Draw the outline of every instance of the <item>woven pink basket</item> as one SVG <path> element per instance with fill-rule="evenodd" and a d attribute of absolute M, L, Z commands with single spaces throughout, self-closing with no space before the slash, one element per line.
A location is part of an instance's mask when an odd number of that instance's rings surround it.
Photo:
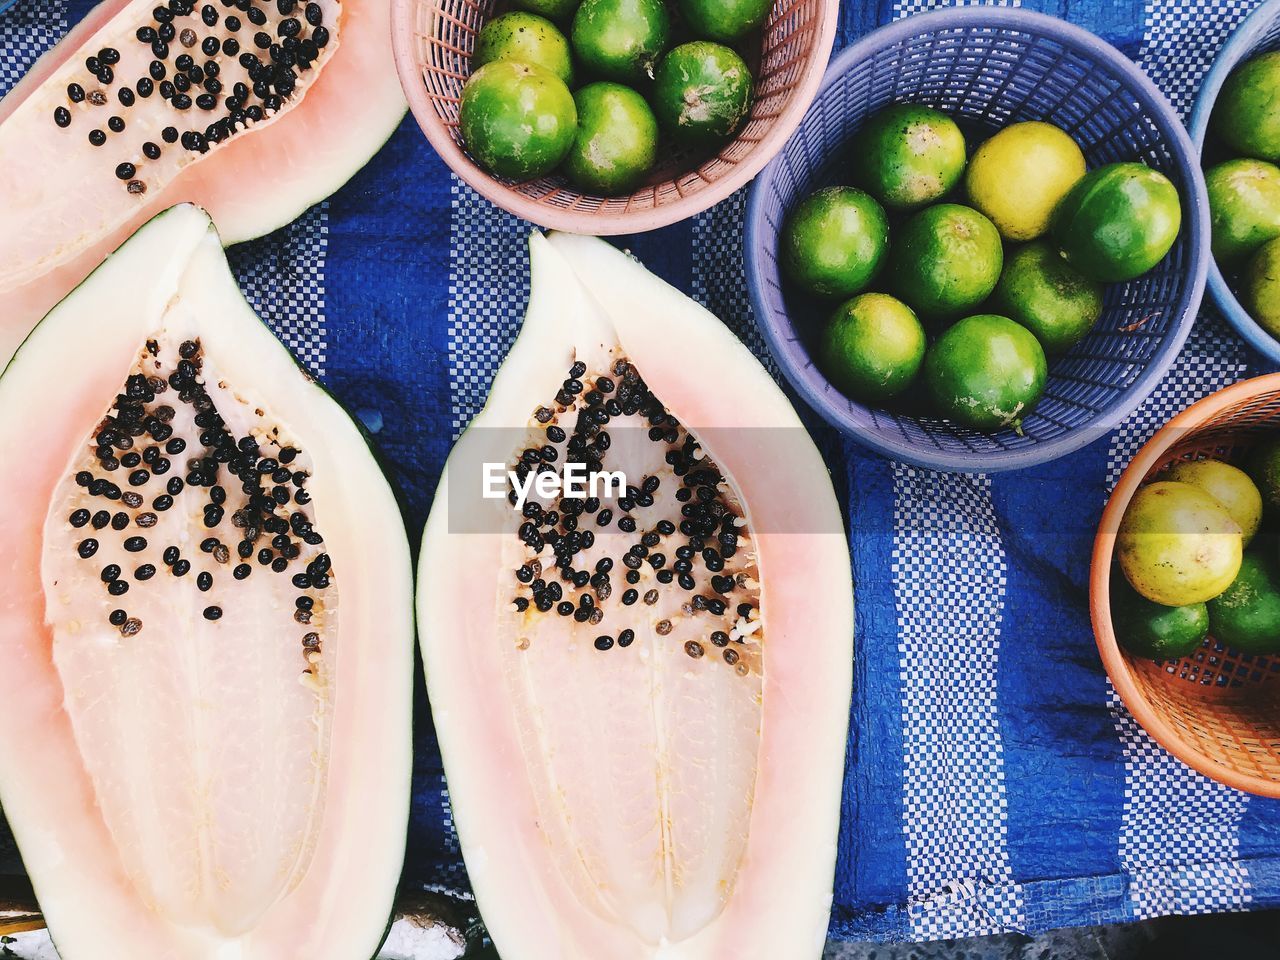
<path fill-rule="evenodd" d="M 579 193 L 558 175 L 519 183 L 497 178 L 478 166 L 463 150 L 458 127 L 459 97 L 470 72 L 470 58 L 478 31 L 502 6 L 493 0 L 392 0 L 393 43 L 399 75 L 414 116 L 437 152 L 460 178 L 500 207 L 544 227 L 591 235 L 609 235 L 646 231 L 673 223 L 709 208 L 748 182 L 775 155 L 798 125 L 820 83 L 832 50 L 839 9 L 839 0 L 777 0 L 758 37 L 748 42 L 747 59 L 757 80 L 751 115 L 737 137 L 712 158 L 669 154 L 647 184 L 629 196 L 607 198 Z"/>

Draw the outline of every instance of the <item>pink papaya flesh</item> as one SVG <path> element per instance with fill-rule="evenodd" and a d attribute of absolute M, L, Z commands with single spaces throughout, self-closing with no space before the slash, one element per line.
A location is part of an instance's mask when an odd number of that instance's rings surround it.
<path fill-rule="evenodd" d="M 250 4 L 243 8 L 199 0 L 181 0 L 157 7 L 153 0 L 104 0 L 0 102 L 0 153 L 7 166 L 0 193 L 0 368 L 35 323 L 140 225 L 175 203 L 191 201 L 208 210 L 227 244 L 262 235 L 285 224 L 341 186 L 389 137 L 406 109 L 389 46 L 389 0 L 305 0 Z"/>
<path fill-rule="evenodd" d="M 852 672 L 853 600 L 843 520 L 823 461 L 783 394 L 754 357 L 716 318 L 603 241 L 571 235 L 531 238 L 532 287 L 526 320 L 481 412 L 451 453 L 423 538 L 417 604 L 424 665 L 462 851 L 485 924 L 504 960 L 786 960 L 821 956 L 830 908 Z M 526 486 L 545 474 L 565 479 L 570 462 L 596 474 L 622 473 L 626 489 L 603 495 Z M 507 487 L 489 485 L 495 463 L 511 473 Z"/>
<path fill-rule="evenodd" d="M 395 500 L 357 426 L 293 359 L 244 302 L 207 215 L 188 204 L 162 213 L 96 270 L 37 326 L 0 379 L 0 549 L 0 658 L 7 682 L 0 703 L 0 799 L 62 960 L 269 960 L 373 957 L 384 932 L 403 858 L 411 763 L 412 581 L 408 547 Z M 62 386 L 56 403 L 34 400 L 55 380 Z"/>

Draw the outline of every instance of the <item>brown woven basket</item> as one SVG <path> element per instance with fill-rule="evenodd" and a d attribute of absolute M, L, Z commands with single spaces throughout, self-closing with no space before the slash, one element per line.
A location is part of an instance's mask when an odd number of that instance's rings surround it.
<path fill-rule="evenodd" d="M 539 225 L 578 233 L 604 235 L 646 231 L 673 223 L 709 208 L 746 183 L 774 156 L 794 130 L 817 91 L 831 52 L 839 10 L 839 0 L 777 0 L 764 27 L 742 49 L 757 81 L 750 117 L 738 136 L 711 158 L 669 153 L 646 185 L 631 195 L 607 198 L 579 193 L 558 175 L 519 183 L 497 178 L 478 166 L 463 149 L 457 124 L 460 93 L 470 73 L 470 60 L 477 33 L 488 18 L 503 9 L 495 0 L 392 0 L 392 31 L 397 66 L 412 112 L 434 148 L 460 178 L 500 207 Z"/>
<path fill-rule="evenodd" d="M 1280 797 L 1280 655 L 1260 656 L 1240 653 L 1209 637 L 1192 656 L 1158 663 L 1128 654 L 1117 642 L 1110 615 L 1110 577 L 1123 575 L 1112 568 L 1113 551 L 1118 524 L 1138 488 L 1176 461 L 1214 458 L 1237 462 L 1264 435 L 1280 432 L 1280 373 L 1237 383 L 1198 402 L 1170 421 L 1144 447 L 1123 474 L 1106 507 L 1095 542 L 1091 574 L 1091 608 L 1096 640 L 1108 673 L 1122 700 L 1141 725 L 1166 749 L 1197 770 L 1232 787 L 1267 796 Z"/>

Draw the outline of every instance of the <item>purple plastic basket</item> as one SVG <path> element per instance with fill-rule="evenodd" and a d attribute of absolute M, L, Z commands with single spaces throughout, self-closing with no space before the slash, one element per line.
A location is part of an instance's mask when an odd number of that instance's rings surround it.
<path fill-rule="evenodd" d="M 1189 125 L 1191 136 L 1198 152 L 1205 152 L 1210 117 L 1218 95 L 1229 74 L 1244 61 L 1262 53 L 1280 49 L 1280 0 L 1270 0 L 1253 11 L 1235 30 L 1214 61 L 1200 88 Z M 1245 340 L 1272 363 L 1280 364 L 1280 342 L 1252 318 L 1240 303 L 1232 288 L 1234 276 L 1229 279 L 1211 256 L 1207 282 L 1210 295 L 1225 317 Z"/>
<path fill-rule="evenodd" d="M 754 182 L 747 213 L 746 264 L 755 316 L 788 380 L 831 423 L 873 449 L 898 459 L 943 470 L 994 471 L 1025 467 L 1063 456 L 1109 431 L 1147 396 L 1169 367 L 1187 337 L 1202 295 L 1208 262 L 1209 217 L 1204 185 L 1190 140 L 1170 105 L 1140 70 L 1113 47 L 1084 30 L 1055 18 L 1013 8 L 973 6 L 914 16 L 873 32 L 834 59 L 814 102 L 794 136 Z M 1171 177 L 1183 200 L 1183 228 L 1163 263 L 1136 281 L 1108 286 L 1102 316 L 1091 334 L 1069 354 L 1052 361 L 1045 395 L 1017 432 L 975 433 L 943 420 L 871 408 L 845 398 L 815 366 L 790 311 L 795 308 L 802 325 L 820 319 L 781 282 L 777 261 L 778 232 L 790 207 L 816 188 L 846 181 L 846 152 L 866 116 L 897 100 L 924 103 L 948 112 L 962 124 L 971 145 L 1013 121 L 1046 120 L 1068 131 L 1080 145 L 1091 167 L 1120 160 L 1141 160 Z"/>

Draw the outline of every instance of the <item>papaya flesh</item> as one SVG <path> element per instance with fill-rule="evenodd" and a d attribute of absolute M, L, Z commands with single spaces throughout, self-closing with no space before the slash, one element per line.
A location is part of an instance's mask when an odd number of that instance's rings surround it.
<path fill-rule="evenodd" d="M 0 701 L 0 800 L 62 960 L 263 960 L 372 957 L 383 935 L 403 857 L 411 762 L 412 584 L 407 542 L 394 498 L 357 426 L 294 360 L 244 302 L 207 215 L 188 204 L 165 212 L 141 230 L 40 323 L 0 378 L 0 562 L 0 655 L 7 691 Z"/>
<path fill-rule="evenodd" d="M 853 610 L 849 560 L 842 519 L 825 466 L 789 403 L 759 363 L 716 318 L 609 245 L 594 238 L 531 236 L 532 290 L 523 330 L 495 380 L 487 405 L 452 451 L 424 534 L 417 601 L 425 671 L 462 849 L 485 925 L 505 960 L 562 960 L 566 958 L 709 960 L 820 956 L 828 924 L 851 684 Z M 522 499 L 516 491 L 542 476 L 565 477 L 570 462 L 623 474 L 626 489 L 593 497 L 584 489 Z M 485 496 L 483 470 L 496 462 L 512 475 Z"/>
<path fill-rule="evenodd" d="M 389 137 L 407 108 L 392 61 L 388 0 L 305 0 L 252 7 L 255 13 L 219 3 L 178 0 L 157 7 L 154 0 L 103 0 L 70 35 L 41 58 L 0 104 L 0 151 L 7 171 L 0 188 L 0 367 L 40 318 L 141 225 L 176 202 L 197 202 L 211 213 L 226 244 L 260 236 L 287 223 L 345 183 Z M 273 41 L 265 50 L 254 42 L 259 32 Z"/>

